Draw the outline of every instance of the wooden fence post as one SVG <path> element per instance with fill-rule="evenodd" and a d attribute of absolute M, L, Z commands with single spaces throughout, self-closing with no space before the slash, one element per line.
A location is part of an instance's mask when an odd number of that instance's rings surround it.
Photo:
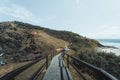
<path fill-rule="evenodd" d="M 46 71 L 48 67 L 48 54 L 46 57 Z"/>
<path fill-rule="evenodd" d="M 69 55 L 67 55 L 67 66 L 69 70 Z"/>

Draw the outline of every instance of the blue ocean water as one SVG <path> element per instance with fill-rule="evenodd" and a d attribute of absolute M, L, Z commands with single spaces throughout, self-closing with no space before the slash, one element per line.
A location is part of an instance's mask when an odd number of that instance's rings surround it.
<path fill-rule="evenodd" d="M 118 48 L 120 48 L 120 39 L 97 39 L 101 44 L 110 46 L 114 46 Z"/>

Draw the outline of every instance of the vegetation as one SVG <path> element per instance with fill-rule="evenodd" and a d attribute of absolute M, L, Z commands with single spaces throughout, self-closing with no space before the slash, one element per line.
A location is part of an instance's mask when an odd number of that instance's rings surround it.
<path fill-rule="evenodd" d="M 95 40 L 84 37 L 81 36 L 75 33 L 67 31 L 58 31 L 45 28 L 38 26 L 36 26 L 29 24 L 16 21 L 12 21 L 14 22 L 4 22 L 0 23 L 0 46 L 5 54 L 4 57 L 7 63 L 8 62 L 18 62 L 27 60 L 31 60 L 39 56 L 39 57 L 44 54 L 46 54 L 55 53 L 55 49 L 60 47 L 64 47 L 64 45 L 73 44 L 69 47 L 78 53 L 80 48 L 85 48 L 93 47 L 93 48 L 97 46 L 101 46 L 101 44 L 100 44 L 96 41 Z"/>
<path fill-rule="evenodd" d="M 27 62 L 17 63 L 8 64 L 0 67 L 0 77 L 1 77 L 10 72 L 16 69 L 29 63 L 31 61 Z"/>
<path fill-rule="evenodd" d="M 36 58 L 40 57 L 45 54 L 48 54 L 55 53 L 55 48 L 62 47 L 66 44 L 67 44 L 69 43 L 63 40 L 59 39 L 58 39 L 49 35 L 43 31 L 41 27 L 31 25 L 26 23 L 18 22 L 14 21 L 16 22 L 4 22 L 0 23 L 0 46 L 3 51 L 1 51 L 5 54 L 4 55 L 5 62 L 9 63 L 12 62 L 19 62 L 28 60 L 32 60 Z"/>
<path fill-rule="evenodd" d="M 75 46 L 75 45 L 80 48 L 85 47 L 83 48 L 87 47 L 85 48 L 89 48 L 93 47 L 94 48 L 98 46 L 103 46 L 95 40 L 84 37 L 72 32 L 68 31 L 58 31 L 52 30 L 46 29 L 48 30 L 44 30 L 45 32 L 51 35 L 60 39 L 62 39 L 66 41 L 67 41 Z"/>
<path fill-rule="evenodd" d="M 44 59 L 42 60 L 41 60 L 35 64 L 25 70 L 15 77 L 15 80 L 29 80 L 30 78 L 39 68 L 45 61 L 45 59 Z"/>
<path fill-rule="evenodd" d="M 77 53 L 73 55 L 75 55 L 81 59 L 94 65 L 98 67 L 102 68 L 120 79 L 120 74 L 119 76 L 120 70 L 120 56 L 116 56 L 115 54 L 111 53 L 108 54 L 108 53 L 101 52 L 97 53 L 94 49 L 94 48 L 104 46 L 95 40 L 87 38 L 72 32 L 68 31 L 58 31 L 45 28 L 38 26 L 33 25 L 26 23 L 15 21 L 12 22 L 4 22 L 0 23 L 0 48 L 3 50 L 4 56 L 3 56 L 6 62 L 8 63 L 19 62 L 28 60 L 32 60 L 40 57 L 45 54 L 51 54 L 55 53 L 55 49 L 60 47 L 64 47 L 64 45 L 69 45 L 69 46 L 72 50 L 72 52 Z"/>
<path fill-rule="evenodd" d="M 119 79 L 120 79 L 120 73 L 119 75 L 120 71 L 120 56 L 117 56 L 113 53 L 98 52 L 91 50 L 85 50 L 85 52 L 82 52 L 82 50 L 78 57 L 82 60 L 83 60 L 91 64 L 93 64 L 93 65 L 101 68 L 113 75 Z"/>

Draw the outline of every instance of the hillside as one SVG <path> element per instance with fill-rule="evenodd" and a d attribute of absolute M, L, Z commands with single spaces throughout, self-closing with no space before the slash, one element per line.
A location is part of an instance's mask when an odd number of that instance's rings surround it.
<path fill-rule="evenodd" d="M 101 44 L 96 41 L 92 39 L 87 38 L 79 35 L 78 34 L 66 31 L 58 31 L 45 28 L 39 26 L 35 26 L 30 24 L 16 21 L 11 21 L 13 22 L 1 22 L 0 25 L 0 47 L 4 53 L 4 58 L 6 61 L 7 62 L 17 62 L 28 59 L 33 59 L 37 57 L 39 57 L 44 54 L 47 54 L 56 53 L 55 50 L 55 49 L 60 47 L 64 47 L 64 45 L 73 44 L 69 46 L 71 49 L 77 52 L 79 52 L 79 49 L 86 48 L 94 48 L 98 46 L 102 46 Z"/>

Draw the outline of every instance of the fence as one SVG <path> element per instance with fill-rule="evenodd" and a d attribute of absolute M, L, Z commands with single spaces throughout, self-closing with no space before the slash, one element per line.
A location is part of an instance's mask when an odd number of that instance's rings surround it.
<path fill-rule="evenodd" d="M 83 80 L 87 80 L 87 78 L 82 74 L 82 70 L 83 70 L 90 75 L 93 80 L 119 80 L 104 70 L 100 68 L 96 67 L 92 65 L 77 58 L 69 55 L 67 54 L 66 53 L 67 59 L 67 65 L 68 69 L 70 64 L 79 74 L 83 79 Z"/>
<path fill-rule="evenodd" d="M 34 64 L 41 60 L 46 58 L 46 61 L 35 73 L 31 76 L 30 80 L 34 80 L 37 75 L 40 70 L 41 72 L 41 70 L 46 64 L 46 69 L 48 66 L 48 55 L 42 57 L 41 58 L 34 61 L 23 66 L 19 68 L 8 73 L 2 77 L 1 76 L 0 80 L 14 80 L 15 77 L 22 72 Z"/>

